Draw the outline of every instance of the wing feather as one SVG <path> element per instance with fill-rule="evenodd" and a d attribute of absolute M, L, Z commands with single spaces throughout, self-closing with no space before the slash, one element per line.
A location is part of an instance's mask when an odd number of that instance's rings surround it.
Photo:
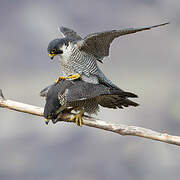
<path fill-rule="evenodd" d="M 126 98 L 131 97 L 138 97 L 135 94 L 117 89 L 108 87 L 104 85 L 100 84 L 93 84 L 80 80 L 73 80 L 75 81 L 67 80 L 62 80 L 55 84 L 51 85 L 46 88 L 42 91 L 46 98 L 46 102 L 44 110 L 44 117 L 47 118 L 56 119 L 58 114 L 63 110 L 68 107 L 68 103 L 72 105 L 74 103 L 81 105 L 79 106 L 85 106 L 80 103 L 85 100 L 89 100 L 90 105 L 92 100 L 97 100 L 98 104 L 104 107 L 112 108 L 116 109 L 117 108 L 121 108 L 131 106 L 137 106 L 138 104 Z M 92 105 L 94 104 L 93 102 Z"/>
<path fill-rule="evenodd" d="M 120 89 L 110 88 L 102 84 L 94 84 L 85 82 L 80 80 L 74 81 L 67 80 L 65 81 L 61 81 L 58 85 L 58 97 L 63 96 L 65 99 L 66 103 L 70 103 L 78 101 L 86 100 L 96 98 L 100 99 L 98 101 L 100 105 L 104 107 L 115 108 L 121 108 L 129 106 L 137 106 L 138 104 L 126 98 L 137 98 L 137 94 L 136 96 L 135 94 L 130 92 L 126 92 Z"/>
<path fill-rule="evenodd" d="M 82 38 L 77 34 L 78 33 L 73 30 L 66 27 L 60 26 L 62 27 L 58 28 L 61 33 L 62 33 L 63 37 L 65 37 L 75 40 L 81 40 Z"/>
<path fill-rule="evenodd" d="M 118 30 L 114 30 L 102 32 L 91 34 L 87 36 L 82 40 L 78 42 L 79 48 L 81 50 L 94 55 L 96 58 L 102 60 L 105 56 L 109 56 L 109 51 L 110 45 L 114 39 L 120 36 L 121 36 L 138 32 L 152 29 L 153 28 L 166 25 L 170 23 L 164 23 L 158 25 L 146 27 L 140 28 L 131 28 Z"/>
<path fill-rule="evenodd" d="M 68 90 L 66 94 L 66 99 L 68 103 L 71 102 L 81 100 L 91 99 L 99 96 L 103 94 L 110 94 L 109 88 L 104 86 L 105 85 L 93 84 L 82 81 L 76 81 L 72 86 L 68 88 Z"/>

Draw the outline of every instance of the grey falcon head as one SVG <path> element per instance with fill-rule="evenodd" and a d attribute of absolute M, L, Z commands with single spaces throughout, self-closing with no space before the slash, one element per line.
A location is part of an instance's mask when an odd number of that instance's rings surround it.
<path fill-rule="evenodd" d="M 68 46 L 68 45 L 70 41 L 68 38 L 58 38 L 60 39 L 55 39 L 50 42 L 48 46 L 47 50 L 51 59 L 53 59 L 55 55 L 58 55 L 63 53 L 62 46 L 64 45 Z"/>
<path fill-rule="evenodd" d="M 63 37 L 64 38 L 60 38 L 52 40 L 49 44 L 47 50 L 51 59 L 56 55 L 62 54 L 63 52 L 62 48 L 64 44 L 65 45 L 68 46 L 69 44 L 69 42 L 73 42 L 78 41 L 82 39 L 76 32 L 71 29 L 65 27 L 62 27 L 58 28 L 58 29 L 62 35 Z"/>

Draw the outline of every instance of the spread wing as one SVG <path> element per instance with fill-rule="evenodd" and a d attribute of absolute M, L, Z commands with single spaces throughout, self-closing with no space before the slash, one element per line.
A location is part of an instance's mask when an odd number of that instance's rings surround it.
<path fill-rule="evenodd" d="M 164 23 L 158 25 L 146 27 L 140 28 L 131 28 L 118 30 L 114 30 L 102 32 L 91 34 L 87 36 L 82 40 L 78 42 L 78 43 L 80 50 L 84 51 L 88 53 L 92 54 L 98 59 L 102 60 L 104 57 L 109 55 L 109 51 L 110 45 L 114 39 L 120 36 L 121 36 L 138 32 L 152 29 L 153 28 L 166 25 L 170 23 Z"/>
<path fill-rule="evenodd" d="M 58 28 L 61 33 L 62 33 L 63 37 L 65 37 L 76 40 L 81 40 L 82 39 L 74 30 L 61 26 L 63 27 Z"/>

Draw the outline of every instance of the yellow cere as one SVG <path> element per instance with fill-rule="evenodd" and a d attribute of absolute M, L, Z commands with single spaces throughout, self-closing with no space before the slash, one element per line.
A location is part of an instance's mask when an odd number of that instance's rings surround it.
<path fill-rule="evenodd" d="M 51 57 L 55 56 L 55 54 L 51 54 L 50 52 L 49 56 Z"/>

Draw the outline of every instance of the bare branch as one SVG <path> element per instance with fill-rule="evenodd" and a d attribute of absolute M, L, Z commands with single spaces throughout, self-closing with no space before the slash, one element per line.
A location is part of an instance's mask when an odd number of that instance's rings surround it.
<path fill-rule="evenodd" d="M 9 100 L 4 98 L 4 96 L 2 92 L 2 90 L 0 90 L 0 107 L 5 108 L 6 108 L 17 111 L 26 113 L 39 116 L 43 116 L 43 111 L 44 109 L 40 107 L 35 106 L 22 103 L 15 101 Z"/>
<path fill-rule="evenodd" d="M 112 132 L 117 133 L 121 135 L 126 135 L 137 136 L 145 138 L 159 141 L 163 142 L 180 146 L 180 136 L 175 136 L 169 135 L 165 133 L 161 133 L 144 128 L 140 127 L 124 125 L 125 124 L 113 124 L 98 120 L 94 118 L 88 117 L 85 116 L 83 120 L 83 125 L 85 125 L 91 127 L 97 128 Z M 32 114 L 32 115 L 43 116 L 43 110 L 45 110 L 41 107 L 39 107 L 14 101 L 6 99 L 4 97 L 1 90 L 0 91 L 0 107 L 9 109 L 21 112 Z M 69 121 L 73 114 L 69 113 L 64 113 L 66 114 L 61 115 L 60 119 L 57 120 L 59 121 L 71 122 L 73 121 Z"/>

